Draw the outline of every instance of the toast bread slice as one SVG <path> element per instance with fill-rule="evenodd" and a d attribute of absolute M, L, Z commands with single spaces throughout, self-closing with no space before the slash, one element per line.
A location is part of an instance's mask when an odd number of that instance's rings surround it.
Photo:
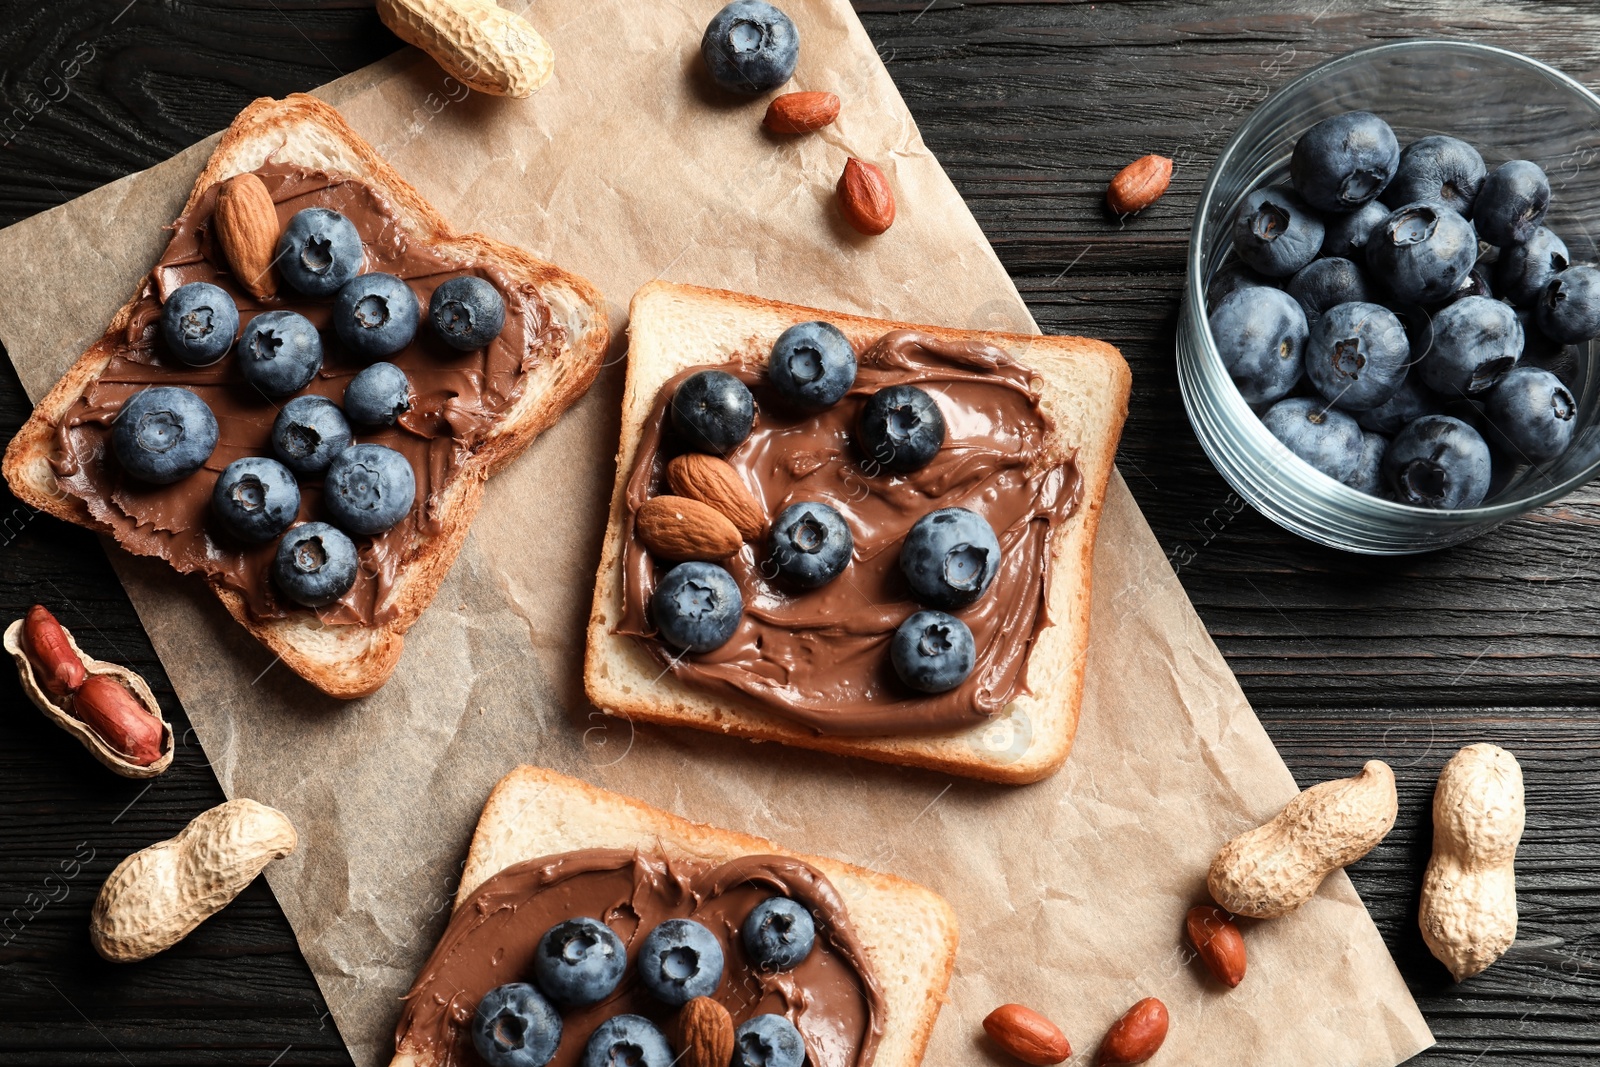
<path fill-rule="evenodd" d="M 873 1067 L 914 1067 L 919 1063 L 945 996 L 959 943 L 956 916 L 942 897 L 916 883 L 832 859 L 799 854 L 765 839 L 690 821 L 637 800 L 546 769 L 525 765 L 515 768 L 498 783 L 486 803 L 472 839 L 454 906 L 460 909 L 486 879 L 514 863 L 584 849 L 655 849 L 718 863 L 754 853 L 794 857 L 820 869 L 843 898 L 850 919 L 882 987 L 886 1003 L 883 1035 Z M 396 1053 L 390 1067 L 436 1067 L 409 1051 Z"/>
<path fill-rule="evenodd" d="M 764 364 L 775 338 L 791 325 L 820 318 L 836 325 L 861 352 L 889 331 L 909 325 L 784 304 L 749 295 L 657 282 L 643 287 L 632 300 L 618 470 L 587 635 L 585 685 L 590 700 L 602 710 L 628 719 L 683 726 L 1013 784 L 1035 782 L 1057 771 L 1069 754 L 1077 727 L 1088 638 L 1092 562 L 1096 531 L 1127 406 L 1132 376 L 1119 352 L 1109 344 L 1085 338 L 974 332 L 916 325 L 945 340 L 978 339 L 1004 348 L 1040 378 L 1042 406 L 1065 453 L 1074 454 L 1083 490 L 1078 506 L 1052 537 L 1047 609 L 1049 622 L 1039 633 L 1027 664 L 1027 691 L 986 723 L 947 733 L 863 738 L 821 735 L 753 703 L 696 688 L 663 670 L 636 638 L 613 633 L 620 616 L 627 518 L 625 492 L 642 426 L 662 384 L 687 367 L 739 362 L 754 369 Z"/>
<path fill-rule="evenodd" d="M 281 100 L 259 98 L 236 117 L 198 178 L 183 211 L 187 214 L 210 185 L 270 161 L 338 174 L 373 186 L 387 199 L 408 236 L 460 262 L 492 262 L 513 279 L 534 284 L 567 334 L 560 352 L 527 371 L 520 396 L 491 429 L 482 447 L 462 464 L 455 478 L 441 493 L 439 533 L 428 536 L 393 588 L 394 613 L 383 625 L 327 625 L 308 609 L 281 619 L 252 619 L 240 594 L 213 583 L 211 587 L 233 617 L 296 672 L 331 696 L 354 699 L 381 688 L 401 656 L 404 634 L 432 600 L 461 547 L 482 499 L 486 479 L 523 449 L 589 388 L 601 365 L 610 338 L 603 298 L 587 281 L 515 247 L 478 234 L 459 233 L 360 136 L 333 107 L 309 95 L 295 94 Z M 139 298 L 137 292 L 115 315 L 105 334 L 68 371 L 39 404 L 6 451 L 2 472 L 14 493 L 26 503 L 59 518 L 100 530 L 83 503 L 58 486 L 50 463 L 55 423 L 103 371 L 115 352 Z"/>

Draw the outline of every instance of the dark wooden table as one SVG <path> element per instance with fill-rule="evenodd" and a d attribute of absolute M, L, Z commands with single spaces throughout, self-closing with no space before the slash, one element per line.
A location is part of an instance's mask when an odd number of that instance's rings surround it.
<path fill-rule="evenodd" d="M 1301 783 L 1351 774 L 1366 757 L 1386 758 L 1398 773 L 1402 813 L 1392 836 L 1351 872 L 1440 1042 L 1421 1061 L 1433 1064 L 1600 1062 L 1600 769 L 1600 643 L 1600 492 L 1588 490 L 1457 550 L 1388 562 L 1347 557 L 1292 538 L 1244 507 L 1204 458 L 1183 415 L 1173 367 L 1173 332 L 1189 218 L 1209 164 L 1245 112 L 1274 88 L 1329 57 L 1372 42 L 1418 36 L 1472 38 L 1523 51 L 1600 86 L 1600 9 L 1588 4 L 1310 1 L 1303 4 L 857 0 L 857 8 L 921 126 L 1047 332 L 1082 332 L 1118 344 L 1135 370 L 1135 400 L 1118 462 L 1189 593 Z M 349 1062 L 288 925 L 262 882 L 179 946 L 145 965 L 104 965 L 87 944 L 88 911 L 101 880 L 125 853 L 173 833 L 223 795 L 192 736 L 171 771 L 148 788 L 97 771 L 76 744 L 28 707 L 9 670 L 0 677 L 0 1064 L 317 1064 Z M 233 0 L 201 4 L 138 0 L 0 3 L 0 225 L 16 221 L 160 160 L 225 125 L 251 98 L 308 89 L 399 47 L 360 0 Z M 1490 739 L 1517 754 L 1526 774 L 1529 818 L 1519 860 L 1520 929 L 1517 944 L 1488 974 L 1456 986 L 1423 946 L 1414 923 L 1436 772 L 1461 744 Z M 188 721 L 95 537 L 30 511 L 0 491 L 0 620 L 18 617 L 36 599 L 57 604 L 92 654 L 130 664 L 152 681 L 180 735 Z M 1125 161 L 1155 150 L 1183 163 L 1164 202 L 1124 227 L 1100 207 L 1105 182 Z M 0 369 L 0 435 L 10 438 L 30 407 L 8 363 Z"/>

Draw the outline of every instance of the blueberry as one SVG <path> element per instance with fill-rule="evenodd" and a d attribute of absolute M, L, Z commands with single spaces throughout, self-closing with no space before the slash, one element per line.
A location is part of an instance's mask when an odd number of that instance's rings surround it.
<path fill-rule="evenodd" d="M 1406 374 L 1410 359 L 1409 341 L 1401 321 L 1390 310 L 1373 303 L 1354 302 L 1337 305 L 1321 316 L 1311 332 L 1306 351 L 1306 372 L 1326 401 L 1346 410 L 1366 410 L 1383 404 L 1398 390 Z"/>
<path fill-rule="evenodd" d="M 1523 330 L 1511 305 L 1486 297 L 1467 297 L 1451 304 L 1433 316 L 1433 344 L 1416 365 L 1425 385 L 1447 396 L 1479 394 L 1487 390 L 1518 360 L 1524 344 Z"/>
<path fill-rule="evenodd" d="M 1296 191 L 1309 204 L 1324 212 L 1352 211 L 1377 198 L 1395 176 L 1400 159 L 1399 143 L 1388 123 L 1368 111 L 1352 111 L 1320 121 L 1297 140 L 1290 161 L 1291 180 Z"/>
<path fill-rule="evenodd" d="M 168 350 L 184 363 L 193 366 L 204 366 L 220 361 L 232 345 L 239 326 L 239 312 L 231 296 L 218 286 L 204 282 L 191 282 L 173 291 L 162 306 L 160 313 L 160 329 Z"/>
<path fill-rule="evenodd" d="M 1535 321 L 1544 335 L 1563 344 L 1578 344 L 1600 336 L 1600 270 L 1588 265 L 1571 266 L 1553 277 L 1541 291 L 1535 305 Z"/>
<path fill-rule="evenodd" d="M 845 335 L 829 323 L 817 321 L 801 323 L 786 330 L 776 341 L 769 357 L 768 376 L 777 392 L 801 411 L 819 411 L 835 405 L 854 384 L 857 370 L 857 355 Z"/>
<path fill-rule="evenodd" d="M 789 80 L 797 64 L 799 53 L 799 34 L 793 22 L 779 9 L 761 0 L 734 0 L 712 17 L 703 35 L 700 52 L 716 84 L 732 92 L 754 95 L 776 88 Z"/>
<path fill-rule="evenodd" d="M 1325 221 L 1325 234 L 1321 250 L 1324 256 L 1347 258 L 1363 262 L 1368 238 L 1374 229 L 1387 217 L 1390 209 L 1375 199 L 1354 211 L 1331 215 Z"/>
<path fill-rule="evenodd" d="M 805 960 L 813 948 L 815 939 L 815 922 L 805 907 L 786 897 L 772 897 L 753 908 L 742 927 L 742 939 L 747 952 L 759 970 L 770 972 L 791 970 Z"/>
<path fill-rule="evenodd" d="M 293 474 L 279 462 L 265 457 L 245 457 L 228 464 L 213 488 L 212 508 L 222 526 L 241 540 L 253 543 L 263 543 L 272 539 L 289 527 L 297 516 L 300 503 L 299 487 Z"/>
<path fill-rule="evenodd" d="M 354 544 L 344 532 L 326 523 L 308 522 L 291 528 L 280 541 L 274 558 L 273 575 L 279 587 L 291 600 L 308 607 L 319 608 L 337 601 L 351 589 L 357 576 L 358 556 Z"/>
<path fill-rule="evenodd" d="M 1388 439 L 1377 433 L 1364 432 L 1359 458 L 1351 474 L 1344 479 L 1344 484 L 1363 493 L 1378 495 L 1381 491 L 1383 482 L 1381 471 L 1382 460 L 1388 445 Z"/>
<path fill-rule="evenodd" d="M 1362 430 L 1350 415 L 1327 406 L 1320 398 L 1292 397 L 1278 402 L 1261 417 L 1265 427 L 1294 454 L 1318 470 L 1340 482 L 1351 476 L 1359 461 L 1362 445 Z"/>
<path fill-rule="evenodd" d="M 275 262 L 285 282 L 300 293 L 312 296 L 330 296 L 360 272 L 363 259 L 362 239 L 352 222 L 337 211 L 320 207 L 310 207 L 297 212 L 291 219 L 279 240 Z"/>
<path fill-rule="evenodd" d="M 1494 293 L 1483 268 L 1475 266 L 1462 280 L 1440 306 L 1444 306 L 1469 296 L 1486 297 L 1493 297 Z"/>
<path fill-rule="evenodd" d="M 1533 306 L 1543 289 L 1553 277 L 1567 269 L 1570 262 L 1568 250 L 1563 241 L 1549 229 L 1539 226 L 1525 242 L 1502 249 L 1495 267 L 1495 279 L 1500 295 L 1519 307 Z"/>
<path fill-rule="evenodd" d="M 647 1019 L 639 1015 L 623 1014 L 607 1019 L 596 1028 L 586 1044 L 578 1067 L 672 1067 L 676 1060 L 668 1042 L 660 1030 Z"/>
<path fill-rule="evenodd" d="M 826 584 L 842 573 L 851 560 L 854 547 L 851 531 L 838 511 L 825 503 L 801 502 L 786 507 L 774 521 L 770 536 L 770 554 L 779 574 L 801 588 L 812 589 Z"/>
<path fill-rule="evenodd" d="M 1530 239 L 1545 217 L 1551 198 L 1551 187 L 1543 170 L 1533 163 L 1523 160 L 1513 160 L 1502 165 L 1488 175 L 1481 187 L 1473 211 L 1473 220 L 1478 233 L 1490 244 L 1503 246 L 1521 243 Z"/>
<path fill-rule="evenodd" d="M 1271 286 L 1276 283 L 1240 262 L 1231 262 L 1215 273 L 1206 288 L 1206 301 L 1208 312 L 1214 312 L 1226 298 L 1241 289 L 1257 286 Z"/>
<path fill-rule="evenodd" d="M 651 615 L 662 637 L 668 644 L 693 652 L 710 652 L 726 643 L 736 630 L 743 612 L 742 595 L 732 576 L 722 567 L 706 562 L 686 562 L 676 566 L 661 579 L 650 599 Z"/>
<path fill-rule="evenodd" d="M 358 535 L 377 535 L 393 527 L 408 514 L 415 500 L 416 482 L 413 468 L 405 456 L 391 448 L 375 444 L 356 444 L 336 455 L 327 471 L 324 487 L 324 507 L 336 523 L 348 532 Z"/>
<path fill-rule="evenodd" d="M 626 964 L 626 948 L 619 936 L 605 924 L 589 917 L 579 917 L 559 923 L 546 932 L 539 941 L 533 963 L 534 978 L 541 990 L 554 1002 L 563 1006 L 586 1006 L 599 1003 L 611 995 L 621 980 Z"/>
<path fill-rule="evenodd" d="M 1575 383 L 1580 363 L 1586 362 L 1578 346 L 1562 344 L 1546 336 L 1538 327 L 1532 309 L 1518 309 L 1518 319 L 1524 329 L 1524 346 L 1519 363 L 1543 368 L 1553 372 L 1570 386 Z"/>
<path fill-rule="evenodd" d="M 286 402 L 275 420 L 271 432 L 272 447 L 277 458 L 298 475 L 305 476 L 320 474 L 350 445 L 352 437 L 350 428 L 342 411 L 329 399 L 316 395 L 302 395 Z"/>
<path fill-rule="evenodd" d="M 999 542 L 989 523 L 975 512 L 961 507 L 945 507 L 924 515 L 914 523 L 905 538 L 900 553 L 900 566 L 916 598 L 923 603 L 940 608 L 956 608 L 973 603 L 987 591 L 999 569 L 1001 558 Z"/>
<path fill-rule="evenodd" d="M 338 291 L 332 314 L 333 325 L 340 339 L 350 351 L 368 358 L 387 356 L 399 351 L 411 342 L 418 328 L 420 307 L 414 292 L 401 278 L 381 272 L 371 272 L 354 277 Z"/>
<path fill-rule="evenodd" d="M 1487 169 L 1481 154 L 1469 144 L 1455 137 L 1437 135 L 1425 137 L 1411 143 L 1402 151 L 1394 177 L 1382 196 L 1385 201 L 1396 206 L 1427 200 L 1440 201 L 1465 217 L 1471 217 L 1474 202 L 1487 174 Z"/>
<path fill-rule="evenodd" d="M 1394 435 L 1407 423 L 1424 414 L 1438 413 L 1441 409 L 1441 404 L 1435 396 L 1419 383 L 1417 375 L 1408 374 L 1397 391 L 1384 403 L 1374 408 L 1353 413 L 1357 421 L 1364 430 L 1386 435 Z"/>
<path fill-rule="evenodd" d="M 1390 213 L 1370 235 L 1366 248 L 1367 264 L 1374 280 L 1387 287 L 1398 300 L 1416 304 L 1436 303 L 1450 295 L 1474 266 L 1479 245 L 1471 223 L 1446 206 L 1422 202 L 1404 206 Z"/>
<path fill-rule="evenodd" d="M 1305 312 L 1308 324 L 1314 324 L 1318 316 L 1336 305 L 1354 302 L 1370 302 L 1373 298 L 1362 269 L 1350 260 L 1336 257 L 1316 259 L 1294 275 L 1286 287 L 1286 292 L 1300 303 Z"/>
<path fill-rule="evenodd" d="M 961 685 L 971 673 L 975 660 L 975 643 L 970 630 L 962 621 L 941 611 L 922 610 L 913 614 L 898 627 L 891 641 L 890 652 L 891 663 L 900 679 L 911 688 L 924 693 L 942 693 Z"/>
<path fill-rule="evenodd" d="M 404 372 L 394 364 L 380 361 L 369 365 L 353 377 L 346 387 L 343 399 L 345 412 L 349 420 L 359 426 L 374 427 L 394 425 L 401 414 L 409 410 L 412 404 L 412 395 L 409 381 Z"/>
<path fill-rule="evenodd" d="M 113 425 L 111 444 L 113 451 L 124 470 L 136 479 L 153 484 L 172 484 L 198 471 L 210 457 L 218 442 L 218 424 L 209 406 L 196 394 L 184 387 L 156 386 L 143 389 L 125 402 Z"/>
<path fill-rule="evenodd" d="M 1292 276 L 1317 256 L 1325 236 L 1324 224 L 1299 196 L 1285 188 L 1257 189 L 1247 195 L 1240 205 L 1232 227 L 1232 236 L 1236 253 L 1243 262 L 1266 276 L 1279 278 Z"/>
<path fill-rule="evenodd" d="M 1434 344 L 1434 323 L 1433 316 L 1426 308 L 1416 305 L 1389 300 L 1383 304 L 1397 315 L 1404 325 L 1407 333 L 1413 364 L 1422 359 Z"/>
<path fill-rule="evenodd" d="M 499 291 L 490 283 L 475 276 L 463 275 L 445 281 L 433 291 L 429 306 L 429 318 L 438 337 L 451 347 L 461 351 L 472 351 L 485 347 L 501 332 L 505 319 L 505 302 Z"/>
<path fill-rule="evenodd" d="M 488 1067 L 544 1067 L 554 1056 L 562 1035 L 562 1020 L 556 1009 L 536 988 L 526 983 L 510 983 L 493 988 L 481 999 L 471 1024 L 471 1038 L 478 1055 Z"/>
<path fill-rule="evenodd" d="M 798 1030 L 785 1016 L 769 1013 L 754 1016 L 739 1026 L 735 1033 L 732 1067 L 802 1067 L 806 1054 L 804 1042 Z"/>
<path fill-rule="evenodd" d="M 1251 404 L 1272 402 L 1287 394 L 1300 378 L 1308 335 L 1307 318 L 1301 305 L 1284 291 L 1264 286 L 1241 289 L 1226 297 L 1208 319 L 1217 351 L 1242 397 Z"/>
<path fill-rule="evenodd" d="M 1401 502 L 1420 507 L 1439 509 L 1469 508 L 1477 506 L 1485 496 L 1491 477 L 1491 461 L 1488 447 L 1480 435 L 1463 421 L 1447 415 L 1426 415 L 1410 423 L 1392 441 L 1385 455 L 1383 469 L 1385 478 Z"/>
<path fill-rule="evenodd" d="M 284 397 L 300 391 L 313 379 L 323 364 L 323 353 L 320 336 L 311 322 L 302 315 L 289 311 L 269 311 L 255 315 L 246 326 L 239 339 L 238 362 L 246 381 L 268 397 Z"/>
<path fill-rule="evenodd" d="M 1577 405 L 1572 394 L 1556 375 L 1546 370 L 1529 367 L 1516 367 L 1506 374 L 1486 397 L 1487 414 L 1491 425 L 1514 456 L 1523 461 L 1538 463 L 1556 458 L 1567 449 L 1575 432 Z"/>
<path fill-rule="evenodd" d="M 897 473 L 908 473 L 919 469 L 932 461 L 944 443 L 946 432 L 945 420 L 932 396 L 914 385 L 888 385 L 874 393 L 863 407 L 857 426 L 858 443 L 867 457 L 885 469 Z"/>
<path fill-rule="evenodd" d="M 638 953 L 637 972 L 639 980 L 651 994 L 664 1003 L 676 1007 L 696 997 L 713 995 L 722 983 L 724 960 L 722 946 L 706 926 L 689 919 L 668 919 L 658 925 L 645 936 Z"/>
<path fill-rule="evenodd" d="M 733 375 L 716 369 L 695 372 L 678 385 L 671 403 L 672 423 L 682 437 L 697 451 L 725 453 L 740 445 L 749 435 L 754 425 L 754 399 L 747 386 Z"/>

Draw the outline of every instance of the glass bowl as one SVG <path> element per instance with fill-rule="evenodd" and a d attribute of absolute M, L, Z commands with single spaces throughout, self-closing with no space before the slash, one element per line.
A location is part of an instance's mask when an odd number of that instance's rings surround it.
<path fill-rule="evenodd" d="M 1213 464 L 1243 498 L 1272 521 L 1309 540 L 1352 552 L 1387 555 L 1424 552 L 1464 541 L 1578 488 L 1600 472 L 1600 377 L 1595 372 L 1596 343 L 1580 346 L 1568 385 L 1578 403 L 1578 428 L 1568 452 L 1545 464 L 1509 468 L 1497 453 L 1495 482 L 1481 507 L 1449 511 L 1421 509 L 1361 493 L 1310 467 L 1274 438 L 1236 390 L 1218 354 L 1208 324 L 1206 285 L 1229 257 L 1231 223 L 1238 203 L 1251 189 L 1287 182 L 1288 162 L 1297 137 L 1324 118 L 1352 110 L 1369 110 L 1389 121 L 1402 145 L 1428 134 L 1451 134 L 1478 147 L 1490 169 L 1509 159 L 1530 159 L 1546 170 L 1554 193 L 1546 224 L 1565 240 L 1574 263 L 1600 261 L 1600 98 L 1560 71 L 1510 51 L 1472 43 L 1418 40 L 1365 49 L 1323 64 L 1277 92 L 1251 114 L 1220 155 L 1202 194 L 1193 225 L 1177 337 L 1177 364 L 1182 395 L 1194 430 Z"/>

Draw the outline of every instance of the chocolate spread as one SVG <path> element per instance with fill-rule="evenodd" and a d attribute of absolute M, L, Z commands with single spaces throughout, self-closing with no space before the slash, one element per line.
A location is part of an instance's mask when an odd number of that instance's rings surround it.
<path fill-rule="evenodd" d="M 947 342 L 921 332 L 895 330 L 861 356 L 855 385 L 836 406 L 812 415 L 790 412 L 764 376 L 738 361 L 719 367 L 743 380 L 755 394 L 759 420 L 750 437 L 725 457 L 771 518 L 794 502 L 822 502 L 839 509 L 854 536 L 854 558 L 843 574 L 818 590 L 800 591 L 773 579 L 765 543 L 749 544 L 725 564 L 741 589 L 746 611 L 731 640 L 712 652 L 685 655 L 660 641 L 647 617 L 648 602 L 660 569 L 635 535 L 625 543 L 622 607 L 617 633 L 639 636 L 664 668 L 693 684 L 744 698 L 822 733 L 868 735 L 949 730 L 980 723 L 1025 691 L 1029 652 L 1046 619 L 1051 533 L 1074 511 L 1081 483 L 1072 457 L 1052 454 L 1046 439 L 1052 424 L 1040 406 L 1030 372 L 997 347 L 973 342 Z M 925 513 L 952 505 L 982 514 L 996 532 L 1003 552 L 999 572 L 987 592 L 972 605 L 952 612 L 970 627 L 977 647 L 974 669 L 963 685 L 941 695 L 916 694 L 896 678 L 887 650 L 897 627 L 918 609 L 899 567 L 899 548 L 911 525 Z M 930 464 L 910 474 L 890 474 L 851 445 L 857 418 L 868 397 L 884 385 L 912 383 L 932 394 L 948 426 L 944 445 Z M 625 495 L 629 520 L 649 497 L 666 492 L 665 465 L 680 449 L 666 426 L 667 407 L 679 381 L 702 368 L 692 368 L 664 384 L 645 423 Z"/>
<path fill-rule="evenodd" d="M 345 352 L 329 326 L 333 298 L 304 297 L 282 285 L 276 298 L 253 298 L 233 278 L 210 226 L 218 187 L 213 186 L 174 224 L 171 242 L 143 285 L 130 320 L 105 370 L 70 407 L 58 424 L 53 465 L 63 490 L 84 502 L 93 518 L 130 552 L 165 558 L 182 573 L 197 573 L 240 594 L 253 618 L 272 619 L 308 611 L 279 596 L 269 576 L 277 542 L 252 547 L 232 540 L 208 522 L 212 485 L 229 462 L 248 455 L 271 456 L 270 431 L 282 401 L 271 401 L 245 382 L 233 352 L 211 367 L 189 367 L 165 352 L 157 330 L 161 301 L 182 284 L 203 280 L 223 287 L 237 302 L 242 328 L 257 312 L 285 309 L 302 313 L 322 331 L 324 367 L 305 390 L 341 402 L 346 383 L 370 361 Z M 518 282 L 491 263 L 461 264 L 409 237 L 383 193 L 359 181 L 268 162 L 258 170 L 277 208 L 280 227 L 302 208 L 320 206 L 337 209 L 353 222 L 364 244 L 364 270 L 393 273 L 409 282 L 425 313 L 433 290 L 447 278 L 472 273 L 492 283 L 506 301 L 506 325 L 487 348 L 462 354 L 438 341 L 425 320 L 410 346 L 387 358 L 408 373 L 415 402 L 395 427 L 355 431 L 357 441 L 382 444 L 400 451 L 414 466 L 417 500 L 407 517 L 381 536 L 357 539 L 361 562 L 354 587 L 342 600 L 316 613 L 329 624 L 383 624 L 398 610 L 390 595 L 394 583 L 426 538 L 441 531 L 440 502 L 464 462 L 481 446 L 497 419 L 517 401 L 526 372 L 555 353 L 563 334 L 534 286 Z M 123 475 L 109 449 L 110 427 L 123 403 L 137 391 L 156 384 L 188 387 L 209 404 L 219 423 L 219 444 L 201 471 L 171 486 L 151 486 Z M 301 478 L 301 520 L 321 518 L 321 480 Z"/>
<path fill-rule="evenodd" d="M 735 1026 L 758 1014 L 783 1013 L 805 1039 L 809 1067 L 869 1067 L 882 1034 L 886 1002 L 837 891 L 819 871 L 798 860 L 772 855 L 745 856 L 721 865 L 658 853 L 594 848 L 515 864 L 488 879 L 458 908 L 408 994 L 396 1032 L 396 1050 L 440 1067 L 480 1063 L 470 1039 L 470 1024 L 482 995 L 503 983 L 532 981 L 532 961 L 540 937 L 558 922 L 583 915 L 607 923 L 626 944 L 630 963 L 616 992 L 596 1006 L 562 1009 L 563 1034 L 551 1067 L 576 1064 L 591 1033 L 607 1018 L 627 1013 L 643 1015 L 663 1027 L 674 1011 L 653 998 L 637 980 L 636 954 L 643 937 L 667 918 L 691 918 L 705 925 L 721 943 L 725 958 L 724 978 L 714 997 L 731 1013 Z M 791 971 L 769 973 L 752 966 L 739 933 L 754 906 L 773 895 L 786 895 L 810 911 L 816 922 L 816 943 L 809 957 Z"/>

